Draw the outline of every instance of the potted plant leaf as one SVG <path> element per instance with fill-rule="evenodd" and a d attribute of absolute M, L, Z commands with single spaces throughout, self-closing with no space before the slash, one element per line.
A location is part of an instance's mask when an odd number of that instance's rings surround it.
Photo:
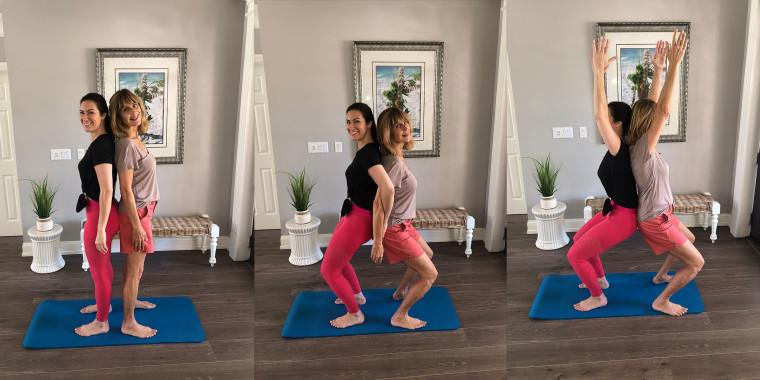
<path fill-rule="evenodd" d="M 535 169 L 534 178 L 537 186 L 536 190 L 541 194 L 540 206 L 544 209 L 551 209 L 557 207 L 557 201 L 554 195 L 558 188 L 556 185 L 556 179 L 562 165 L 557 166 L 551 159 L 550 154 L 544 159 L 540 160 L 530 157 L 523 157 L 533 159 L 534 169 Z"/>
<path fill-rule="evenodd" d="M 32 200 L 33 210 L 34 213 L 38 218 L 36 225 L 38 231 L 42 232 L 51 230 L 54 225 L 50 215 L 56 210 L 53 210 L 53 203 L 55 196 L 59 189 L 59 185 L 54 187 L 48 181 L 48 177 L 47 175 L 41 180 L 28 180 L 32 187 L 32 191 L 30 194 L 30 199 Z"/>
<path fill-rule="evenodd" d="M 290 198 L 290 203 L 295 209 L 294 221 L 298 224 L 308 224 L 311 220 L 311 216 L 308 208 L 314 203 L 309 201 L 311 193 L 316 183 L 316 179 L 311 179 L 307 178 L 304 167 L 299 173 L 293 174 L 287 172 L 283 172 L 289 176 L 289 184 L 288 191 Z"/>

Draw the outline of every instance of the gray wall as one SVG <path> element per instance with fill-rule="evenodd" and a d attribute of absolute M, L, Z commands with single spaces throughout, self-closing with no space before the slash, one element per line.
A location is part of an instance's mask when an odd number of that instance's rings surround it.
<path fill-rule="evenodd" d="M 35 0 L 4 0 L 2 5 L 19 178 L 40 178 L 49 173 L 50 180 L 62 185 L 56 200 L 53 220 L 64 227 L 63 240 L 79 240 L 78 221 L 85 216 L 74 212 L 77 196 L 81 192 L 77 169 L 76 149 L 88 147 L 89 135 L 83 132 L 78 117 L 79 99 L 86 93 L 96 90 L 95 67 L 95 48 L 102 47 L 146 48 L 165 47 L 188 48 L 184 149 L 184 163 L 180 165 L 159 165 L 157 171 L 162 198 L 156 210 L 156 216 L 208 214 L 220 225 L 222 235 L 229 234 L 231 175 L 236 125 L 245 2 L 238 0 L 188 0 L 180 2 L 168 0 L 133 0 L 129 4 L 119 1 L 77 0 L 61 1 Z M 22 217 L 26 229 L 36 221 L 28 196 L 29 184 L 20 182 Z M 74 159 L 67 161 L 50 161 L 50 148 L 70 148 Z"/>
<path fill-rule="evenodd" d="M 686 142 L 658 144 L 657 149 L 669 163 L 671 185 L 674 193 L 710 191 L 723 206 L 723 212 L 730 212 L 731 196 L 748 4 L 747 0 L 644 0 L 635 2 L 598 0 L 555 1 L 541 0 L 509 0 L 507 21 L 508 49 L 521 156 L 542 157 L 549 153 L 565 163 L 558 177 L 558 200 L 568 203 L 567 218 L 583 218 L 583 204 L 585 196 L 605 194 L 596 174 L 598 165 L 606 151 L 594 122 L 592 98 L 593 79 L 589 58 L 596 22 L 632 22 L 685 21 L 691 23 Z M 540 199 L 532 179 L 533 168 L 528 159 L 522 161 L 528 210 Z M 575 139 L 552 139 L 551 127 L 574 126 Z M 589 133 L 588 139 L 578 139 L 578 126 L 587 126 Z"/>
<path fill-rule="evenodd" d="M 429 208 L 462 205 L 475 217 L 477 227 L 485 227 L 485 200 L 493 103 L 500 0 L 424 1 L 285 1 L 258 1 L 261 48 L 264 58 L 276 167 L 278 171 L 297 171 L 304 166 L 319 179 L 313 195 L 316 203 L 311 209 L 312 214 L 322 219 L 321 233 L 330 233 L 337 224 L 337 214 L 346 193 L 344 172 L 356 152 L 345 130 L 345 110 L 354 100 L 352 41 L 444 41 L 441 138 L 440 158 L 411 158 L 406 161 L 418 179 L 417 208 Z M 294 215 L 286 190 L 286 177 L 278 174 L 278 194 L 282 225 Z M 307 154 L 308 141 L 329 141 L 329 154 Z M 334 153 L 334 141 L 344 142 L 343 153 Z"/>

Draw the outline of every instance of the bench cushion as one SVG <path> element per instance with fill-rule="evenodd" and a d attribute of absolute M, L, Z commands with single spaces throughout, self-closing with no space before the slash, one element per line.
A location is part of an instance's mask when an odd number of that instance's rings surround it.
<path fill-rule="evenodd" d="M 448 228 L 455 228 L 466 227 L 468 213 L 465 209 L 450 208 L 448 209 L 420 209 L 416 210 L 416 215 L 412 222 L 413 227 L 417 229 Z"/>
<path fill-rule="evenodd" d="M 674 199 L 673 214 L 711 213 L 714 199 L 709 193 L 704 193 L 700 194 L 674 194 Z M 606 197 L 586 199 L 586 206 L 591 206 L 593 216 L 602 210 Z"/>
<path fill-rule="evenodd" d="M 187 217 L 154 217 L 151 221 L 152 233 L 153 237 L 199 236 L 200 235 L 210 235 L 212 222 L 210 218 L 199 216 L 189 216 Z M 115 238 L 119 237 L 118 232 Z"/>

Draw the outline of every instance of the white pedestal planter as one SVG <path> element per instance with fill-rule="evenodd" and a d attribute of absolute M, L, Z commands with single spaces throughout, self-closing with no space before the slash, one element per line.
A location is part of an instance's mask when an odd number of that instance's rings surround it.
<path fill-rule="evenodd" d="M 290 264 L 301 266 L 310 265 L 320 261 L 323 257 L 323 253 L 319 247 L 318 236 L 318 230 L 321 220 L 316 217 L 311 217 L 311 222 L 304 224 L 298 224 L 293 219 L 286 221 L 286 227 L 290 234 L 291 248 L 291 253 L 289 260 Z"/>
<path fill-rule="evenodd" d="M 562 202 L 557 202 L 557 207 L 550 209 L 543 209 L 540 204 L 532 207 L 532 212 L 536 219 L 538 235 L 536 245 L 539 249 L 546 250 L 551 250 L 560 248 L 568 244 L 569 238 L 566 233 L 564 221 L 564 214 L 566 210 L 566 204 Z"/>
<path fill-rule="evenodd" d="M 32 243 L 33 261 L 30 267 L 33 272 L 40 273 L 51 273 L 59 270 L 64 267 L 65 262 L 61 255 L 60 244 L 60 237 L 62 233 L 62 226 L 55 223 L 51 230 L 42 232 L 38 231 L 36 227 L 29 228 L 27 232 L 31 239 Z"/>

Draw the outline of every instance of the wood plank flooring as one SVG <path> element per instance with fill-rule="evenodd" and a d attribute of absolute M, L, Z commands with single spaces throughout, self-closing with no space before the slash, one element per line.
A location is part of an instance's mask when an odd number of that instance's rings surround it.
<path fill-rule="evenodd" d="M 0 238 L 0 361 L 0 379 L 175 379 L 182 378 L 215 379 L 251 379 L 253 371 L 253 315 L 254 295 L 252 262 L 232 262 L 226 250 L 217 250 L 217 263 L 213 269 L 208 266 L 208 252 L 192 251 L 159 252 L 147 256 L 139 293 L 140 297 L 186 296 L 193 300 L 206 334 L 206 340 L 200 343 L 178 344 L 160 344 L 33 350 L 23 348 L 22 343 L 37 304 L 46 299 L 60 300 L 94 298 L 94 288 L 90 274 L 81 270 L 82 258 L 77 255 L 65 255 L 66 266 L 58 272 L 43 275 L 30 271 L 31 257 L 21 257 L 21 237 Z M 120 298 L 123 279 L 124 255 L 116 253 L 111 256 L 114 269 L 114 297 Z"/>
<path fill-rule="evenodd" d="M 290 307 L 296 295 L 302 291 L 317 291 L 330 290 L 319 273 L 320 264 L 301 267 L 288 264 L 289 250 L 279 250 L 279 231 L 255 231 L 254 268 L 255 279 L 254 324 L 254 354 L 256 379 L 475 379 L 506 379 L 506 268 L 504 255 L 487 253 L 482 242 L 473 242 L 473 254 L 469 259 L 464 256 L 463 247 L 454 243 L 430 243 L 434 253 L 433 261 L 440 273 L 434 286 L 444 286 L 449 290 L 461 324 L 461 329 L 450 331 L 416 332 L 303 339 L 283 339 L 280 334 Z M 386 262 L 377 267 L 370 259 L 370 247 L 362 246 L 351 261 L 363 288 L 395 288 L 402 275 L 404 268 L 402 264 L 390 265 Z"/>
<path fill-rule="evenodd" d="M 571 245 L 552 251 L 542 251 L 535 247 L 536 235 L 526 235 L 527 215 L 509 215 L 508 220 L 507 259 L 507 375 L 509 379 L 571 379 L 575 378 L 618 379 L 760 379 L 760 251 L 747 239 L 734 239 L 726 227 L 718 227 L 718 239 L 713 245 L 709 239 L 709 229 L 691 228 L 696 238 L 695 245 L 705 259 L 705 266 L 695 279 L 707 310 L 700 314 L 689 314 L 681 317 L 653 316 L 567 320 L 530 320 L 528 314 L 540 282 L 547 274 L 575 274 L 565 257 Z M 601 257 L 606 273 L 657 271 L 664 257 L 656 257 L 638 232 L 633 237 L 609 250 Z"/>

